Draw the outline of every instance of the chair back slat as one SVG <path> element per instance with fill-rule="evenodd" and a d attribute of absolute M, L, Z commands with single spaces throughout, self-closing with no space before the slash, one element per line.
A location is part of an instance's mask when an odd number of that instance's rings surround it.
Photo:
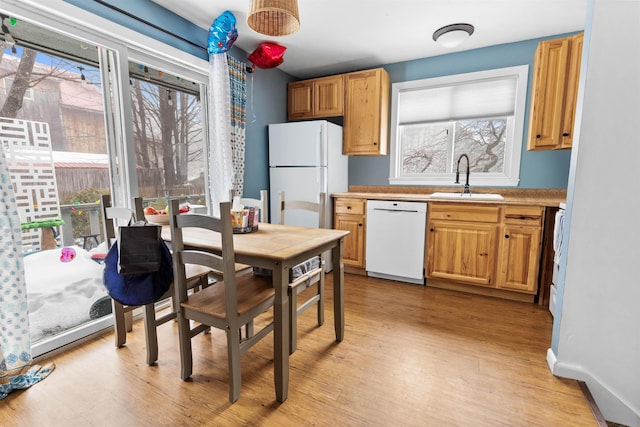
<path fill-rule="evenodd" d="M 243 197 L 239 198 L 239 202 L 245 207 L 253 207 L 259 209 L 259 221 L 264 223 L 268 222 L 268 192 L 265 190 L 260 190 L 260 199 L 251 198 Z M 232 188 L 230 191 L 230 201 L 233 202 L 235 192 Z"/>
<path fill-rule="evenodd" d="M 297 210 L 303 210 L 318 213 L 318 228 L 326 228 L 326 193 L 323 192 L 319 193 L 319 197 L 318 202 L 314 202 L 303 200 L 285 200 L 285 193 L 280 191 L 279 195 L 280 217 L 280 224 L 285 224 L 285 217 L 286 211 Z"/>
<path fill-rule="evenodd" d="M 131 219 L 138 220 L 144 220 L 144 215 L 142 197 L 134 197 L 133 202 L 134 210 L 124 207 L 113 207 L 111 204 L 111 195 L 106 194 L 101 196 L 101 202 L 103 218 L 103 223 L 105 239 L 108 248 L 110 248 L 117 236 L 116 232 L 118 227 L 121 226 L 127 225 Z"/>

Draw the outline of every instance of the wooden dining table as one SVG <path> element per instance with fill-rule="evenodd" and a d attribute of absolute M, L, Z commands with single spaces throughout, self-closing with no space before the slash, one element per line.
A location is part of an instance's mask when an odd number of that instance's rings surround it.
<path fill-rule="evenodd" d="M 274 313 L 274 378 L 277 401 L 284 402 L 288 397 L 289 374 L 289 336 L 290 332 L 288 287 L 290 269 L 296 265 L 331 249 L 333 266 L 334 318 L 336 341 L 341 342 L 344 337 L 344 267 L 343 262 L 344 238 L 350 232 L 341 230 L 302 227 L 264 223 L 259 223 L 258 230 L 244 234 L 234 234 L 235 262 L 272 270 L 272 280 L 275 292 Z M 186 247 L 196 248 L 217 253 L 221 252 L 221 237 L 219 233 L 186 228 L 183 231 L 183 240 Z M 162 231 L 162 237 L 167 241 L 171 240 L 170 226 L 164 225 Z"/>

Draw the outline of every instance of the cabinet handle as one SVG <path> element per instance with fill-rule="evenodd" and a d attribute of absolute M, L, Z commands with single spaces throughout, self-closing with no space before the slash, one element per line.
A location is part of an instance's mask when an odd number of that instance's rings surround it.
<path fill-rule="evenodd" d="M 540 133 L 539 135 L 538 133 L 536 136 L 537 139 L 540 139 L 541 137 Z"/>
<path fill-rule="evenodd" d="M 350 208 L 351 210 L 351 206 L 347 206 L 348 211 Z"/>
<path fill-rule="evenodd" d="M 505 238 L 509 239 L 507 238 L 510 238 L 510 235 L 506 234 L 505 237 Z"/>
<path fill-rule="evenodd" d="M 430 228 L 430 232 L 434 232 L 434 228 Z"/>
<path fill-rule="evenodd" d="M 568 137 L 569 135 L 570 134 L 566 132 L 561 135 L 564 137 Z"/>
<path fill-rule="evenodd" d="M 377 142 L 374 141 L 373 144 L 374 146 L 377 145 Z"/>
<path fill-rule="evenodd" d="M 358 226 L 361 227 L 364 225 L 360 223 L 359 222 Z"/>

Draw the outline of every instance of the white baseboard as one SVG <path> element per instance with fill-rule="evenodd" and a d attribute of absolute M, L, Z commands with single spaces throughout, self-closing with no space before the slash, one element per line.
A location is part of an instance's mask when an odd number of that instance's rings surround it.
<path fill-rule="evenodd" d="M 630 427 L 640 427 L 640 408 L 622 398 L 607 384 L 599 378 L 584 370 L 585 369 L 581 366 L 560 362 L 550 347 L 547 351 L 547 363 L 553 375 L 561 377 L 584 381 L 587 385 L 595 401 L 606 420 L 626 425 Z"/>

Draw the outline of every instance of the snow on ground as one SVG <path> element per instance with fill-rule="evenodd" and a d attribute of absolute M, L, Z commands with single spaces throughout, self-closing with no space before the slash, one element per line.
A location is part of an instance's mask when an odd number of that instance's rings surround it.
<path fill-rule="evenodd" d="M 71 246 L 76 252 L 76 257 L 68 262 L 61 262 L 60 258 L 63 247 L 34 253 L 24 256 L 24 261 L 28 300 L 31 340 L 32 344 L 49 336 L 60 333 L 90 320 L 89 313 L 92 304 L 107 294 L 102 278 L 103 272 L 103 265 L 99 264 L 91 259 L 91 254 L 78 246 Z"/>

